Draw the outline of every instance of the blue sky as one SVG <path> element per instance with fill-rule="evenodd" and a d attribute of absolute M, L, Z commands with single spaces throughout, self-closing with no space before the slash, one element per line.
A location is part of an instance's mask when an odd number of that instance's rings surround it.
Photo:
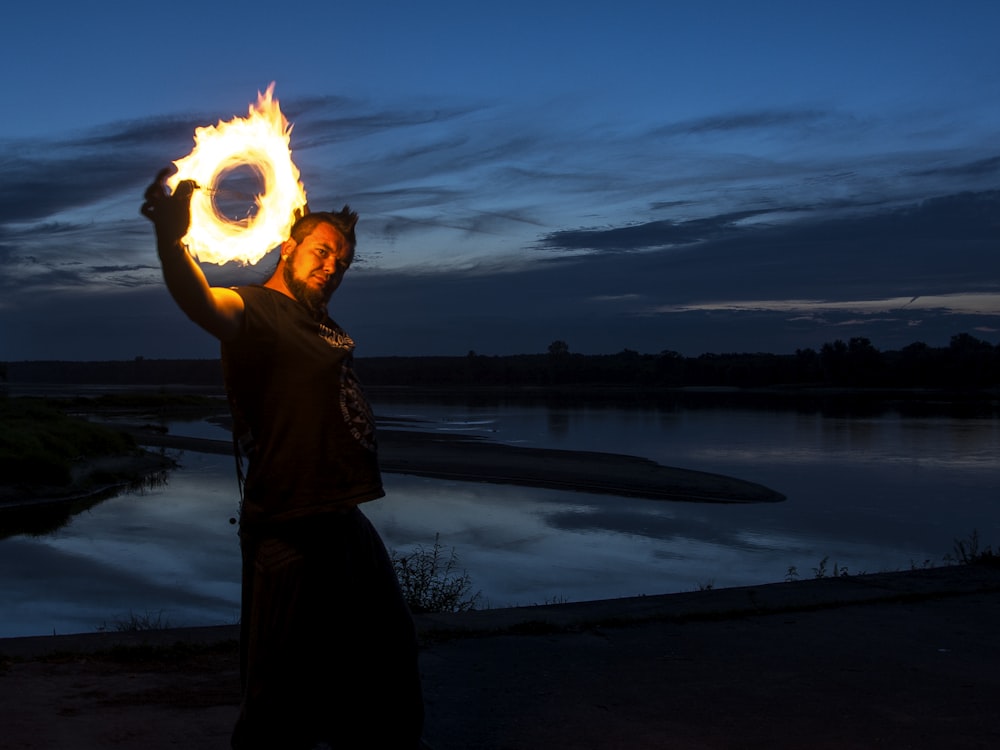
<path fill-rule="evenodd" d="M 358 260 L 331 304 L 331 313 L 359 342 L 358 355 L 541 353 L 556 338 L 580 353 L 789 351 L 861 335 L 886 350 L 919 341 L 942 346 L 959 331 L 1000 342 L 1000 4 L 988 2 L 536 2 L 483 7 L 466 2 L 296 3 L 294 16 L 259 3 L 101 3 L 99 11 L 56 2 L 4 9 L 0 55 L 7 76 L 0 145 L 0 360 L 215 356 L 217 345 L 176 311 L 161 284 L 150 225 L 137 214 L 143 188 L 160 167 L 190 152 L 194 127 L 240 115 L 271 81 L 293 128 L 292 150 L 314 209 L 350 204 L 360 212 Z M 260 282 L 275 262 L 272 255 L 253 268 L 205 267 L 214 283 Z"/>

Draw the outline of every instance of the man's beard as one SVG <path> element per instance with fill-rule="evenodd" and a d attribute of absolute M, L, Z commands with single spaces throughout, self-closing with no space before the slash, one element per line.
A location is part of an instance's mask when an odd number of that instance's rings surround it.
<path fill-rule="evenodd" d="M 283 276 L 286 285 L 296 299 L 308 309 L 314 318 L 321 319 L 326 316 L 329 297 L 323 288 L 317 289 L 311 287 L 304 281 L 295 277 L 292 269 L 292 265 L 289 261 L 284 267 Z"/>

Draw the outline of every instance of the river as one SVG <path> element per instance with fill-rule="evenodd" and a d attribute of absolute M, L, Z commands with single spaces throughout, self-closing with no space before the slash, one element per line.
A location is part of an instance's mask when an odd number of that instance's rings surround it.
<path fill-rule="evenodd" d="M 891 408 L 853 411 L 700 404 L 586 406 L 498 400 L 474 402 L 388 398 L 373 402 L 382 426 L 461 433 L 517 445 L 614 452 L 643 456 L 667 465 L 727 474 L 767 485 L 787 495 L 783 503 L 733 506 L 665 502 L 580 493 L 386 475 L 387 498 L 363 506 L 390 548 L 402 553 L 438 540 L 468 574 L 482 608 L 665 593 L 773 582 L 792 577 L 887 571 L 942 564 L 954 551 L 954 541 L 977 534 L 982 546 L 1000 544 L 1000 421 L 990 409 L 985 416 Z M 106 500 L 50 534 L 0 539 L 0 637 L 92 631 L 131 622 L 177 626 L 235 623 L 239 607 L 239 554 L 234 525 L 236 487 L 232 458 L 184 451 L 164 486 Z M 210 421 L 168 423 L 171 432 L 202 437 L 224 437 Z"/>

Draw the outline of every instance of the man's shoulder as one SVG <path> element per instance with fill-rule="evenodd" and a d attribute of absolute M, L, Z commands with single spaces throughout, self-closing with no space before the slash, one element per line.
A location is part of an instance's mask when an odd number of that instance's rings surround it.
<path fill-rule="evenodd" d="M 242 297 L 246 308 L 261 311 L 270 311 L 275 314 L 280 310 L 288 308 L 287 302 L 289 298 L 277 291 L 261 284 L 251 284 L 231 287 L 231 289 Z"/>
<path fill-rule="evenodd" d="M 262 297 L 267 295 L 272 290 L 268 290 L 265 286 L 258 284 L 251 284 L 247 285 L 239 285 L 228 287 L 246 299 L 248 297 Z"/>
<path fill-rule="evenodd" d="M 252 284 L 228 287 L 243 299 L 242 325 L 240 335 L 230 344 L 237 345 L 255 342 L 262 337 L 268 337 L 281 326 L 287 315 L 281 305 L 280 294 L 259 284 Z"/>

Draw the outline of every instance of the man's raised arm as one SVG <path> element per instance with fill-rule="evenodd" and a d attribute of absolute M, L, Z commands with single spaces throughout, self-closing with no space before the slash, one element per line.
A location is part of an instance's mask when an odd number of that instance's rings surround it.
<path fill-rule="evenodd" d="M 187 232 L 190 221 L 190 197 L 196 186 L 192 181 L 182 181 L 172 194 L 167 193 L 164 181 L 170 169 L 163 169 L 145 192 L 141 213 L 152 221 L 156 229 L 157 249 L 166 285 L 170 293 L 181 309 L 189 318 L 218 339 L 225 341 L 235 338 L 241 328 L 244 309 L 242 297 L 231 289 L 210 286 L 202 270 L 180 241 Z"/>

